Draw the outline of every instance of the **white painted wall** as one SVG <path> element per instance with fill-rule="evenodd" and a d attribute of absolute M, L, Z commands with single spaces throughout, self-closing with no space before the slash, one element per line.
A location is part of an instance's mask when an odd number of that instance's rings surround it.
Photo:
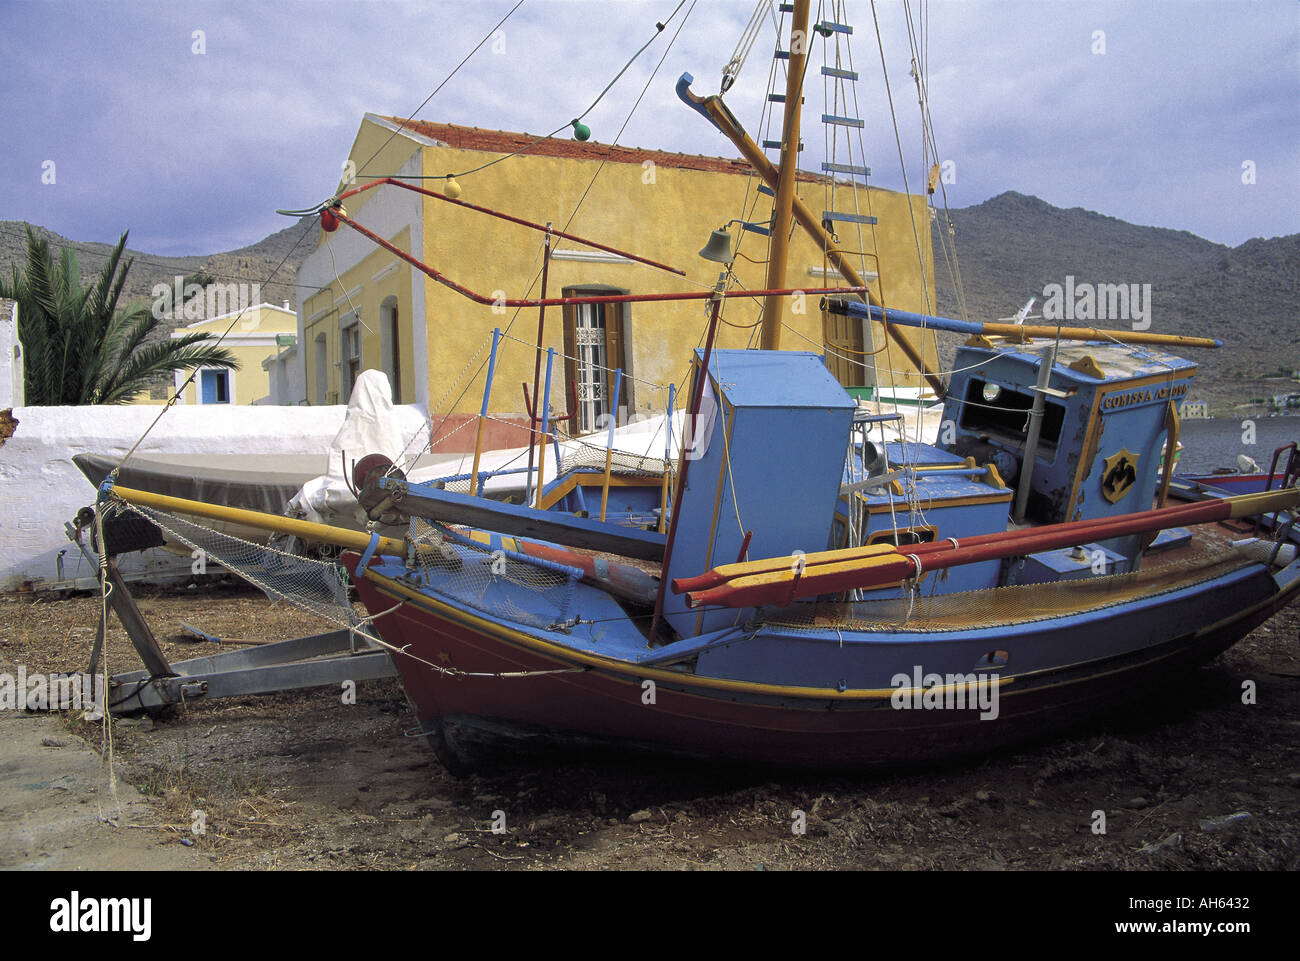
<path fill-rule="evenodd" d="M 94 502 L 96 491 L 70 460 L 77 453 L 124 454 L 160 412 L 157 406 L 87 406 L 83 407 L 22 407 L 12 410 L 18 425 L 14 434 L 0 448 L 0 591 L 23 589 L 26 582 L 36 589 L 55 583 L 58 552 L 65 549 L 65 578 L 94 575 L 76 548 L 65 536 L 63 525 L 82 507 Z M 328 446 L 343 423 L 346 407 L 177 406 L 165 415 L 141 445 L 141 454 L 320 454 L 323 472 Z M 121 556 L 119 566 L 126 573 L 161 570 L 160 566 L 188 568 L 188 561 L 160 550 Z"/>
<path fill-rule="evenodd" d="M 306 405 L 307 401 L 305 370 L 305 363 L 298 345 L 285 348 L 275 355 L 263 361 L 262 366 L 268 372 L 269 396 L 253 401 L 259 405 Z"/>
<path fill-rule="evenodd" d="M 324 242 L 304 260 L 297 273 L 296 282 L 301 292 L 298 303 L 297 342 L 305 352 L 305 304 L 311 295 L 325 287 L 379 249 L 372 240 L 350 229 L 340 229 L 331 235 L 328 249 Z M 411 242 L 410 254 L 418 260 L 423 258 L 423 200 L 418 194 L 385 185 L 374 189 L 375 194 L 364 206 L 364 226 L 389 241 L 409 227 Z M 422 410 L 428 410 L 428 355 L 425 313 L 425 275 L 413 268 L 410 272 L 412 288 L 412 316 L 401 320 L 412 325 L 415 405 Z M 416 148 L 395 174 L 396 178 L 422 175 L 422 145 L 436 143 L 409 131 L 403 131 L 400 135 L 416 143 Z M 369 112 L 364 119 L 395 132 L 398 127 Z M 294 360 L 303 366 L 305 380 L 305 353 Z"/>
<path fill-rule="evenodd" d="M 11 300 L 2 300 L 0 304 L 0 410 L 24 404 L 24 379 L 22 349 L 18 337 L 18 304 Z"/>

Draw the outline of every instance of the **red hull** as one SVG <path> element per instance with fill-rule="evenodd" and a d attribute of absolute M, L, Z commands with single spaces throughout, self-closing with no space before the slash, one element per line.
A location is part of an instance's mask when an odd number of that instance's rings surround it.
<path fill-rule="evenodd" d="M 646 692 L 634 669 L 598 669 L 523 678 L 470 678 L 440 673 L 412 658 L 393 655 L 406 691 L 439 756 L 450 768 L 457 764 L 457 739 L 473 731 L 535 735 L 543 732 L 560 741 L 594 739 L 655 747 L 668 752 L 794 765 L 845 766 L 904 762 L 978 752 L 1050 733 L 1167 685 L 1170 671 L 1205 662 L 1269 618 L 1286 601 L 1278 596 L 1209 629 L 1124 658 L 1054 672 L 1002 688 L 997 719 L 982 720 L 976 710 L 895 710 L 889 700 L 855 701 L 768 696 L 704 689 L 685 674 L 680 685 L 658 680 L 652 704 L 642 703 Z M 575 663 L 529 649 L 515 632 L 437 602 L 398 593 L 394 583 L 372 573 L 355 579 L 363 602 L 371 612 L 391 609 L 398 598 L 411 601 L 376 621 L 381 634 L 390 643 L 432 663 L 462 672 L 498 673 L 572 668 Z"/>

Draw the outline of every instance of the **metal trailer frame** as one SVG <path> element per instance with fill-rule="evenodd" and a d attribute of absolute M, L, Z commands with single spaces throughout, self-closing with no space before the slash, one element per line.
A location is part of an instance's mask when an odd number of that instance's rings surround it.
<path fill-rule="evenodd" d="M 108 598 L 144 665 L 144 669 L 110 676 L 104 705 L 111 714 L 158 713 L 175 704 L 227 697 L 269 693 L 399 676 L 386 649 L 347 628 L 172 662 L 168 661 L 114 563 L 114 554 L 104 560 L 105 575 L 112 589 Z M 96 571 L 100 571 L 100 558 L 81 540 L 81 529 L 68 522 L 64 529 Z M 93 675 L 98 667 L 107 626 L 101 615 L 87 672 Z"/>

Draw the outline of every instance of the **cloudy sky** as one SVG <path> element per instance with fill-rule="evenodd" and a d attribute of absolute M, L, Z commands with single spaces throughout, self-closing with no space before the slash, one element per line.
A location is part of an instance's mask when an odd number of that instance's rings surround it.
<path fill-rule="evenodd" d="M 0 219 L 32 221 L 77 239 L 110 242 L 129 227 L 132 247 L 160 254 L 208 253 L 252 243 L 290 223 L 273 210 L 308 206 L 328 197 L 365 111 L 409 117 L 516 2 L 307 0 L 120 2 L 8 0 L 0 6 L 0 53 L 5 145 L 0 166 Z M 1140 223 L 1184 229 L 1225 245 L 1300 231 L 1300 5 L 1295 0 L 1102 2 L 1075 0 L 934 2 L 927 5 L 929 102 L 940 159 L 950 162 L 949 202 L 961 208 L 1010 189 Z M 584 110 L 666 17 L 669 24 L 587 117 L 594 141 L 611 142 L 667 51 L 620 144 L 734 157 L 730 144 L 676 99 L 673 87 L 682 71 L 694 73 L 696 92 L 712 94 L 756 4 L 746 0 L 527 0 L 418 113 L 422 119 L 545 134 Z M 878 185 L 903 187 L 871 3 L 849 0 L 866 157 Z M 903 4 L 880 0 L 876 11 L 910 184 L 921 182 L 920 123 Z M 769 19 L 727 101 L 751 132 L 759 123 L 776 36 Z M 804 167 L 822 161 L 822 90 L 819 77 L 806 90 Z M 911 0 L 914 25 L 923 5 Z"/>

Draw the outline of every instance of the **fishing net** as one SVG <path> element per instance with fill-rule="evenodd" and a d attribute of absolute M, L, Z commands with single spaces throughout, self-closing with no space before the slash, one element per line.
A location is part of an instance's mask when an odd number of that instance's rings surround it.
<path fill-rule="evenodd" d="M 287 552 L 268 545 L 257 544 L 234 535 L 209 528 L 179 515 L 113 500 L 105 508 L 105 517 L 135 517 L 145 519 L 157 527 L 167 539 L 185 545 L 195 552 L 196 566 L 215 562 L 258 587 L 272 600 L 285 602 L 330 621 L 351 627 L 361 621 L 349 600 L 346 573 L 340 565 Z"/>
<path fill-rule="evenodd" d="M 409 533 L 415 565 L 401 578 L 434 595 L 519 624 L 544 628 L 565 628 L 573 621 L 570 612 L 576 584 L 584 572 L 541 558 L 531 557 L 516 551 L 517 541 L 486 535 L 486 544 L 473 540 L 467 531 L 412 518 Z M 255 543 L 228 532 L 215 530 L 179 515 L 114 500 L 106 509 L 106 516 L 133 516 L 155 525 L 167 540 L 183 544 L 195 552 L 196 562 L 216 563 L 262 590 L 270 599 L 287 603 L 342 626 L 355 627 L 363 621 L 348 599 L 348 577 L 341 565 L 287 552 L 271 545 Z"/>
<path fill-rule="evenodd" d="M 1050 619 L 1108 607 L 1189 587 L 1241 567 L 1243 561 L 1240 552 L 1209 544 L 1205 549 L 1164 564 L 1128 573 L 956 593 L 927 595 L 918 591 L 917 596 L 849 603 L 816 603 L 781 609 L 762 619 L 763 626 L 793 631 L 822 632 L 828 630 L 932 633 L 971 629 L 992 629 Z"/>
<path fill-rule="evenodd" d="M 634 474 L 661 478 L 667 467 L 665 460 L 661 457 L 624 452 L 615 450 L 611 458 L 612 472 L 620 474 Z M 576 447 L 566 455 L 563 464 L 564 471 L 577 470 L 592 470 L 604 472 L 606 448 L 580 442 Z"/>
<path fill-rule="evenodd" d="M 447 526 L 415 518 L 410 522 L 409 539 L 414 548 L 417 567 L 409 576 L 427 591 L 486 613 L 521 624 L 550 629 L 567 627 L 573 621 L 570 611 L 577 581 L 581 578 L 583 571 L 522 554 L 508 546 L 517 543 L 510 539 L 490 538 L 484 543 L 473 540 L 463 532 Z"/>
<path fill-rule="evenodd" d="M 142 524 L 153 524 L 172 544 L 184 544 L 209 563 L 213 561 L 258 587 L 273 601 L 284 602 L 340 626 L 397 656 L 411 659 L 442 675 L 468 677 L 520 678 L 582 670 L 577 668 L 489 673 L 466 672 L 430 662 L 407 648 L 395 648 L 375 632 L 371 622 L 385 611 L 363 616 L 349 601 L 347 572 L 341 565 L 288 552 L 207 527 L 183 516 L 114 500 L 103 507 L 104 517 L 129 517 Z M 574 621 L 568 614 L 580 570 L 471 541 L 467 532 L 415 519 L 409 527 L 416 564 L 397 579 L 420 586 L 427 594 L 442 595 L 455 602 L 526 625 L 565 630 Z"/>

